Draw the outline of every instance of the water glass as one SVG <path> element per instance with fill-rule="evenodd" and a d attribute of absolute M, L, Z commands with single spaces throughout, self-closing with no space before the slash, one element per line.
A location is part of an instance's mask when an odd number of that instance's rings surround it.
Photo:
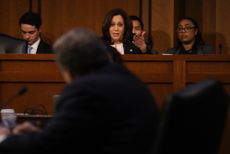
<path fill-rule="evenodd" d="M 1 109 L 1 116 L 2 124 L 6 127 L 10 128 L 10 129 L 16 126 L 16 123 L 17 117 L 14 109 Z"/>

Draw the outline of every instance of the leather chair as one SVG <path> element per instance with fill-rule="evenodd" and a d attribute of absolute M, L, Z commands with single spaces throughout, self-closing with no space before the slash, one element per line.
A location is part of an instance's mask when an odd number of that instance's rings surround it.
<path fill-rule="evenodd" d="M 24 40 L 14 37 L 4 34 L 0 34 L 0 53 L 5 54 L 11 53 L 16 54 L 26 54 L 27 52 L 27 42 Z"/>
<path fill-rule="evenodd" d="M 182 90 L 174 93 L 169 96 L 166 101 L 165 107 L 162 112 L 162 115 L 160 123 L 159 128 L 153 149 L 153 154 L 217 154 L 219 151 L 220 143 L 221 143 L 227 117 L 229 98 L 224 89 L 221 82 L 217 80 L 207 80 L 189 86 Z"/>

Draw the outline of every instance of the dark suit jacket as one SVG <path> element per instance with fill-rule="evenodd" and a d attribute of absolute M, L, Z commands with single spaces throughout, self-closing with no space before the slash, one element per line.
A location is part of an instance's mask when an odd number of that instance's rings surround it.
<path fill-rule="evenodd" d="M 190 54 L 213 54 L 215 53 L 213 48 L 211 46 L 207 45 L 199 45 L 201 46 L 197 46 L 197 47 L 192 49 L 191 51 L 192 51 Z M 169 54 L 188 54 L 190 53 L 187 53 L 184 51 L 180 49 L 175 48 L 171 48 L 167 50 L 166 53 Z"/>
<path fill-rule="evenodd" d="M 125 42 L 127 43 L 123 43 L 124 49 L 125 54 L 142 54 L 141 50 L 131 42 Z"/>
<path fill-rule="evenodd" d="M 53 51 L 52 46 L 42 40 L 40 42 L 37 50 L 37 54 L 46 54 L 44 53 L 49 54 L 53 53 Z"/>
<path fill-rule="evenodd" d="M 150 154 L 154 139 L 158 118 L 158 112 L 152 96 L 149 91 L 142 82 L 131 74 L 119 64 L 109 65 L 101 69 L 101 70 L 79 78 L 70 85 L 65 88 L 60 98 L 57 106 L 57 110 L 55 115 L 41 133 L 32 133 L 21 136 L 12 136 L 8 138 L 0 144 L 0 152 L 1 154 L 5 151 L 12 151 L 12 153 L 18 153 L 22 152 L 27 153 L 45 153 L 53 150 L 66 153 L 77 153 L 81 154 L 85 153 L 116 154 Z"/>
<path fill-rule="evenodd" d="M 141 50 L 139 49 L 141 48 L 139 48 L 132 43 L 133 42 L 127 41 L 129 42 L 123 42 L 124 52 L 124 54 L 142 54 Z M 111 43 L 109 41 L 105 40 L 102 38 L 103 42 L 104 42 L 108 49 L 110 49 Z"/>

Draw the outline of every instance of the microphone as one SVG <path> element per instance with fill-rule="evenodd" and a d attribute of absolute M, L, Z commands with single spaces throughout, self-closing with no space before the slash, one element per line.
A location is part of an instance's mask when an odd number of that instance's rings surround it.
<path fill-rule="evenodd" d="M 220 44 L 218 45 L 219 49 L 219 53 L 222 54 L 222 44 Z"/>
<path fill-rule="evenodd" d="M 16 95 L 20 96 L 24 94 L 28 91 L 28 88 L 24 86 L 25 87 L 20 88 Z"/>
<path fill-rule="evenodd" d="M 21 87 L 13 97 L 11 97 L 2 104 L 7 104 L 14 101 L 14 100 L 20 96 L 24 95 L 28 90 L 29 89 L 25 86 Z"/>

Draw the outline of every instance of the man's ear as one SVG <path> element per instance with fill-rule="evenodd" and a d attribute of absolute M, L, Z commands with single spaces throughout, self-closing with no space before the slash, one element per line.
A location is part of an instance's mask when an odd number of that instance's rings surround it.
<path fill-rule="evenodd" d="M 70 71 L 62 69 L 61 72 L 62 75 L 66 83 L 71 83 L 73 79 L 72 73 Z"/>

